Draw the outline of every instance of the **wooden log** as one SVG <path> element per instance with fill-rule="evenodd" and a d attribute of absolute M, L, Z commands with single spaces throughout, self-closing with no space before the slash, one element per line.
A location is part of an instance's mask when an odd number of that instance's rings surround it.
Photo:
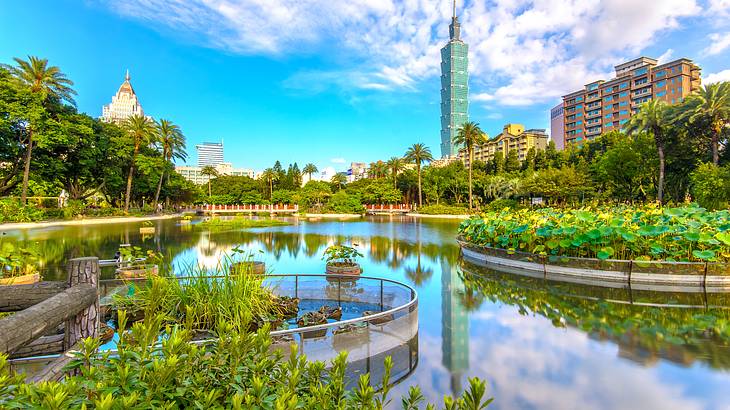
<path fill-rule="evenodd" d="M 68 285 L 72 287 L 80 285 L 90 285 L 94 290 L 95 297 L 92 303 L 88 304 L 85 308 L 73 317 L 66 319 L 64 345 L 65 349 L 68 349 L 82 339 L 89 337 L 97 337 L 98 333 L 100 316 L 100 307 L 98 291 L 100 269 L 98 257 L 86 257 L 81 258 L 70 259 L 67 266 L 68 280 Z"/>
<path fill-rule="evenodd" d="M 47 365 L 43 369 L 36 373 L 25 378 L 27 383 L 37 383 L 47 381 L 59 381 L 64 378 L 66 374 L 65 367 L 71 363 L 75 358 L 74 353 L 80 346 L 80 341 L 70 349 L 62 354 Z"/>
<path fill-rule="evenodd" d="M 50 331 L 57 328 L 59 324 L 74 317 L 91 305 L 98 301 L 97 289 L 90 284 L 79 284 L 64 291 L 31 307 L 0 320 L 0 352 L 11 353 Z"/>
<path fill-rule="evenodd" d="M 25 285 L 6 285 L 0 286 L 0 312 L 13 312 L 23 310 L 47 299 L 63 291 L 68 287 L 67 283 L 61 282 L 38 282 L 40 283 Z"/>
<path fill-rule="evenodd" d="M 63 353 L 63 349 L 64 333 L 47 336 L 42 336 L 28 344 L 19 348 L 9 356 L 10 359 L 57 354 Z"/>

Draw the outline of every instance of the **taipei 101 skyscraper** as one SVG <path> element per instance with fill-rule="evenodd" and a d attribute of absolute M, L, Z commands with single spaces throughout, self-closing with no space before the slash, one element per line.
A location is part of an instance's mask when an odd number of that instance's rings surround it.
<path fill-rule="evenodd" d="M 452 20 L 449 29 L 450 37 L 449 41 L 441 50 L 441 130 L 440 134 L 441 140 L 441 154 L 442 158 L 456 155 L 461 147 L 455 146 L 452 142 L 454 136 L 461 125 L 468 121 L 468 45 L 460 39 L 460 24 L 456 12 L 456 1 L 454 0 Z"/>

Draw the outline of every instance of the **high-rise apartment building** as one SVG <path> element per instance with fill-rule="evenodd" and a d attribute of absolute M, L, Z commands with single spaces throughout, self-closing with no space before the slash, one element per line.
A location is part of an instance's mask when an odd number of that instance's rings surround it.
<path fill-rule="evenodd" d="M 585 85 L 584 89 L 563 96 L 564 110 L 564 140 L 566 145 L 592 139 L 608 131 L 621 129 L 631 116 L 638 111 L 641 104 L 652 99 L 659 99 L 671 104 L 679 103 L 689 94 L 700 87 L 700 68 L 689 59 L 683 58 L 659 65 L 657 60 L 645 57 L 637 59 L 615 66 L 616 77 L 608 81 L 599 80 Z"/>
<path fill-rule="evenodd" d="M 551 127 L 551 140 L 555 143 L 556 149 L 560 150 L 564 149 L 565 140 L 564 135 L 564 125 L 565 127 L 564 118 L 564 106 L 562 102 L 555 107 L 551 109 L 551 117 L 550 121 Z"/>
<path fill-rule="evenodd" d="M 130 81 L 129 71 L 127 70 L 124 81 L 119 88 L 116 94 L 112 98 L 111 104 L 103 106 L 102 111 L 102 120 L 108 122 L 113 122 L 120 123 L 131 116 L 138 115 L 145 115 Z"/>
<path fill-rule="evenodd" d="M 453 145 L 452 140 L 459 127 L 468 120 L 468 45 L 460 39 L 460 24 L 455 13 L 455 0 L 454 3 L 454 13 L 449 28 L 450 40 L 441 50 L 441 130 L 440 134 L 441 140 L 441 157 L 456 156 L 460 147 Z"/>
<path fill-rule="evenodd" d="M 475 161 L 477 160 L 485 162 L 493 159 L 496 153 L 501 152 L 505 159 L 511 150 L 517 150 L 517 156 L 520 161 L 524 161 L 527 156 L 527 152 L 532 148 L 543 151 L 547 148 L 548 140 L 548 136 L 544 129 L 531 129 L 525 130 L 524 125 L 518 124 L 507 124 L 503 127 L 503 131 L 495 137 L 489 140 L 486 144 L 478 145 L 474 147 L 473 157 Z M 459 153 L 459 157 L 467 167 L 469 163 L 468 154 L 464 148 Z"/>
<path fill-rule="evenodd" d="M 205 142 L 195 146 L 197 151 L 198 157 L 198 166 L 201 167 L 208 165 L 215 166 L 223 164 L 224 160 L 223 149 L 223 142 L 218 143 Z"/>
<path fill-rule="evenodd" d="M 176 166 L 175 168 L 176 172 L 186 179 L 196 184 L 203 184 L 207 183 L 209 176 L 202 174 L 202 166 Z M 243 168 L 234 168 L 231 163 L 222 163 L 214 166 L 219 175 L 238 176 L 247 176 L 254 179 L 255 174 L 254 170 Z"/>

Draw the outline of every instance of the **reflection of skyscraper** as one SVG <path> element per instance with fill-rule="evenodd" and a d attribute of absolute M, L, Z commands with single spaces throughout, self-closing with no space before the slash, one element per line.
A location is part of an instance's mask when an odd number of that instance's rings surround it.
<path fill-rule="evenodd" d="M 451 386 L 452 394 L 456 395 L 461 392 L 461 379 L 464 371 L 468 369 L 469 361 L 469 320 L 467 312 L 459 298 L 458 293 L 465 291 L 464 283 L 458 274 L 455 266 L 451 266 L 447 261 L 442 259 L 441 263 L 442 271 L 441 277 L 442 285 L 442 363 L 449 371 L 451 375 Z"/>

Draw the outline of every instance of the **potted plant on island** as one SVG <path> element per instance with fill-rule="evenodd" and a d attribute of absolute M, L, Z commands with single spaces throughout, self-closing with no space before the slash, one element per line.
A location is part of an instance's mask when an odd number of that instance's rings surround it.
<path fill-rule="evenodd" d="M 363 255 L 353 247 L 342 245 L 332 245 L 325 250 L 323 257 L 326 261 L 326 274 L 331 275 L 351 275 L 356 276 L 362 274 L 362 267 L 354 260 L 359 257 L 363 257 Z"/>
<path fill-rule="evenodd" d="M 161 260 L 162 256 L 157 252 L 150 250 L 145 251 L 136 246 L 124 246 L 119 249 L 120 258 L 119 259 L 119 268 L 116 269 L 117 276 L 123 279 L 129 279 L 144 278 L 150 276 L 154 276 L 158 275 L 158 264 Z"/>
<path fill-rule="evenodd" d="M 38 255 L 35 249 L 20 247 L 12 243 L 4 242 L 0 241 L 0 285 L 16 285 L 37 283 L 40 279 L 40 275 L 34 263 L 37 259 Z"/>
<path fill-rule="evenodd" d="M 154 225 L 153 222 L 148 220 L 148 221 L 143 222 L 143 226 L 139 228 L 140 234 L 154 234 L 156 230 Z"/>

